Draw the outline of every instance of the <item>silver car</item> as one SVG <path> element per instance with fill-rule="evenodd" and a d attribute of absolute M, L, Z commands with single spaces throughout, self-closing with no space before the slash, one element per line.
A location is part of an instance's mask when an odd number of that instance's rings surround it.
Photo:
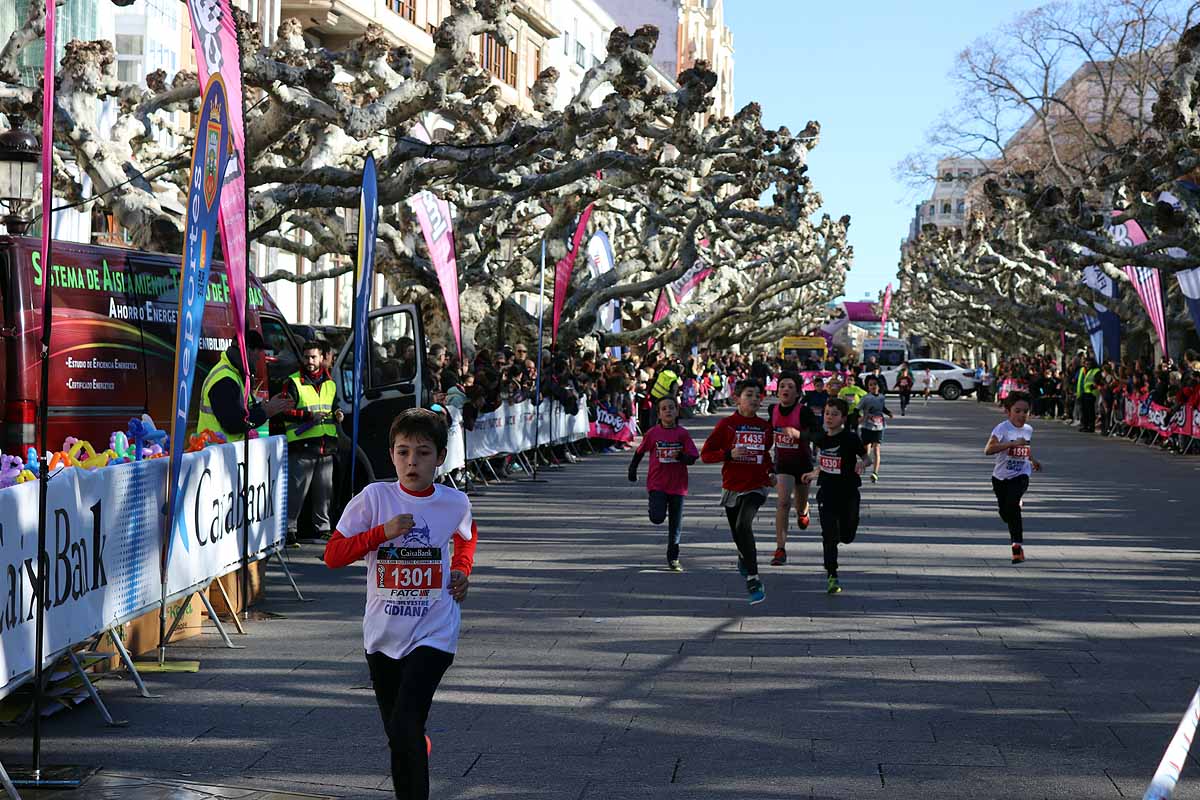
<path fill-rule="evenodd" d="M 945 360 L 928 358 L 909 359 L 908 366 L 913 379 L 913 393 L 919 395 L 924 391 L 925 370 L 929 368 L 933 380 L 932 391 L 947 400 L 956 400 L 965 394 L 970 394 L 976 391 L 978 387 L 974 370 L 959 366 Z M 894 393 L 899 367 L 883 367 L 880 373 L 886 385 L 884 390 Z M 864 381 L 868 373 L 862 372 L 859 377 Z"/>

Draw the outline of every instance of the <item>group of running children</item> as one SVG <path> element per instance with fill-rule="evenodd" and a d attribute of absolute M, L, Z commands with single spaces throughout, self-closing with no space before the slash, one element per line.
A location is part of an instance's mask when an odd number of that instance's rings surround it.
<path fill-rule="evenodd" d="M 698 461 L 722 465 L 721 501 L 738 554 L 737 563 L 751 606 L 766 598 L 753 530 L 754 517 L 774 486 L 777 496 L 775 519 L 776 547 L 771 566 L 787 564 L 786 541 L 793 501 L 800 530 L 810 525 L 809 487 L 816 482 L 826 592 L 837 595 L 843 588 L 838 575 L 838 547 L 855 541 L 859 523 L 861 477 L 870 466 L 870 481 L 878 482 L 885 420 L 893 416 L 886 403 L 881 382 L 869 375 L 864 389 L 851 384 L 844 387 L 833 377 L 827 389 L 817 377 L 813 390 L 802 397 L 803 380 L 796 373 L 784 372 L 777 380 L 777 400 L 764 420 L 759 414 L 764 388 L 753 378 L 735 384 L 736 411 L 718 423 L 698 452 L 688 432 L 678 422 L 678 406 L 671 396 L 658 400 L 658 424 L 646 432 L 628 468 L 629 482 L 636 482 L 639 463 L 648 454 L 651 462 L 646 482 L 651 523 L 668 523 L 667 561 L 669 570 L 681 573 L 680 550 L 684 499 L 688 486 L 688 466 Z M 984 452 L 995 457 L 992 481 L 1001 518 L 1009 527 L 1013 564 L 1024 561 L 1021 499 L 1027 489 L 1031 472 L 1042 469 L 1030 452 L 1029 397 L 1016 393 L 1004 401 L 1008 419 L 994 427 Z"/>
<path fill-rule="evenodd" d="M 424 731 L 434 694 L 456 651 L 461 619 L 459 606 L 467 595 L 478 534 L 467 495 L 435 482 L 436 471 L 447 455 L 448 432 L 443 416 L 423 408 L 402 411 L 389 429 L 389 452 L 399 480 L 369 485 L 349 502 L 323 555 L 327 566 L 339 569 L 366 558 L 366 597 L 363 630 L 365 655 L 388 742 L 395 797 L 423 800 L 429 797 L 429 740 Z M 668 521 L 668 564 L 680 572 L 679 552 L 688 466 L 698 460 L 722 464 L 722 498 L 750 601 L 753 605 L 765 599 L 751 523 L 773 485 L 779 489 L 775 564 L 786 563 L 786 529 L 793 493 L 802 529 L 808 525 L 808 487 L 816 481 L 828 593 L 839 593 L 838 545 L 853 542 L 858 528 L 861 477 L 874 450 L 873 480 L 877 479 L 884 418 L 890 416 L 877 381 L 870 380 L 866 390 L 835 385 L 800 398 L 801 378 L 784 373 L 769 421 L 758 416 L 764 390 L 754 379 L 736 384 L 737 412 L 719 422 L 699 451 L 678 421 L 678 407 L 671 397 L 658 402 L 659 423 L 647 432 L 628 470 L 633 481 L 642 456 L 650 454 L 649 507 L 652 522 Z M 1030 450 L 1029 399 L 1017 393 L 1005 400 L 1008 418 L 993 430 L 984 452 L 997 457 L 992 480 L 1001 515 L 1010 528 L 1014 564 L 1023 561 L 1021 503 L 1032 470 L 1041 470 Z M 815 424 L 818 401 L 824 422 Z M 862 436 L 854 430 L 861 418 Z"/>

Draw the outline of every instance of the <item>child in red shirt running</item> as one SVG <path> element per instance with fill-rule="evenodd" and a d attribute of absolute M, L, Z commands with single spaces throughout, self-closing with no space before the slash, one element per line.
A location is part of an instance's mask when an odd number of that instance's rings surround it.
<path fill-rule="evenodd" d="M 363 625 L 366 657 L 391 753 L 391 771 L 395 797 L 415 800 L 429 798 L 428 754 L 425 726 L 435 692 L 456 651 L 460 625 L 459 605 L 467 594 L 477 537 L 468 497 L 457 490 L 433 483 L 436 470 L 446 457 L 448 433 L 443 417 L 427 409 L 407 409 L 396 418 L 389 431 L 390 453 L 399 481 L 372 483 L 350 501 L 326 547 L 324 559 L 329 568 L 343 567 L 367 557 L 366 608 Z M 453 558 L 448 551 L 453 540 Z"/>
<path fill-rule="evenodd" d="M 722 505 L 725 509 L 733 538 L 739 554 L 738 567 L 746 582 L 750 605 L 761 603 L 765 598 L 765 588 L 758 574 L 757 554 L 753 531 L 754 516 L 766 499 L 768 491 L 775 481 L 770 453 L 774 433 L 771 424 L 757 416 L 762 397 L 762 388 L 756 379 L 744 379 L 735 384 L 736 413 L 720 421 L 701 448 L 701 460 L 706 463 L 722 463 Z"/>
<path fill-rule="evenodd" d="M 674 398 L 668 395 L 658 401 L 657 408 L 659 423 L 647 431 L 628 469 L 629 482 L 636 482 L 638 465 L 645 454 L 650 453 L 650 464 L 647 480 L 650 521 L 657 526 L 668 519 L 667 558 L 669 569 L 674 572 L 683 572 L 679 556 L 681 540 L 683 503 L 688 490 L 688 467 L 698 459 L 699 454 L 689 432 L 677 424 L 679 410 Z"/>

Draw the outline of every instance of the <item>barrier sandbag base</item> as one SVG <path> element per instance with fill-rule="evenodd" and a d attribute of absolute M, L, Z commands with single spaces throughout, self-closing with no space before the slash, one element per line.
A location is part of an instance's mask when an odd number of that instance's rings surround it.
<path fill-rule="evenodd" d="M 43 765 L 35 776 L 32 767 L 25 765 L 15 765 L 7 775 L 11 780 L 11 787 L 6 784 L 5 788 L 14 797 L 21 800 L 14 787 L 33 789 L 78 789 L 86 778 L 99 770 L 95 767 L 70 765 Z"/>

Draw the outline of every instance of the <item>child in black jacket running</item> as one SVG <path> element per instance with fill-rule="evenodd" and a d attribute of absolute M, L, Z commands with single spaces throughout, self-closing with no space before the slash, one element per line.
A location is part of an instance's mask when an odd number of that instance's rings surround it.
<path fill-rule="evenodd" d="M 861 475 L 867 464 L 865 447 L 857 434 L 846 426 L 849 410 L 848 402 L 839 398 L 831 398 L 826 405 L 824 416 L 824 435 L 816 442 L 817 468 L 801 477 L 805 483 L 818 482 L 818 501 L 823 543 L 824 566 L 827 573 L 826 589 L 829 594 L 841 593 L 842 589 L 838 577 L 838 545 L 854 542 L 859 522 Z"/>

